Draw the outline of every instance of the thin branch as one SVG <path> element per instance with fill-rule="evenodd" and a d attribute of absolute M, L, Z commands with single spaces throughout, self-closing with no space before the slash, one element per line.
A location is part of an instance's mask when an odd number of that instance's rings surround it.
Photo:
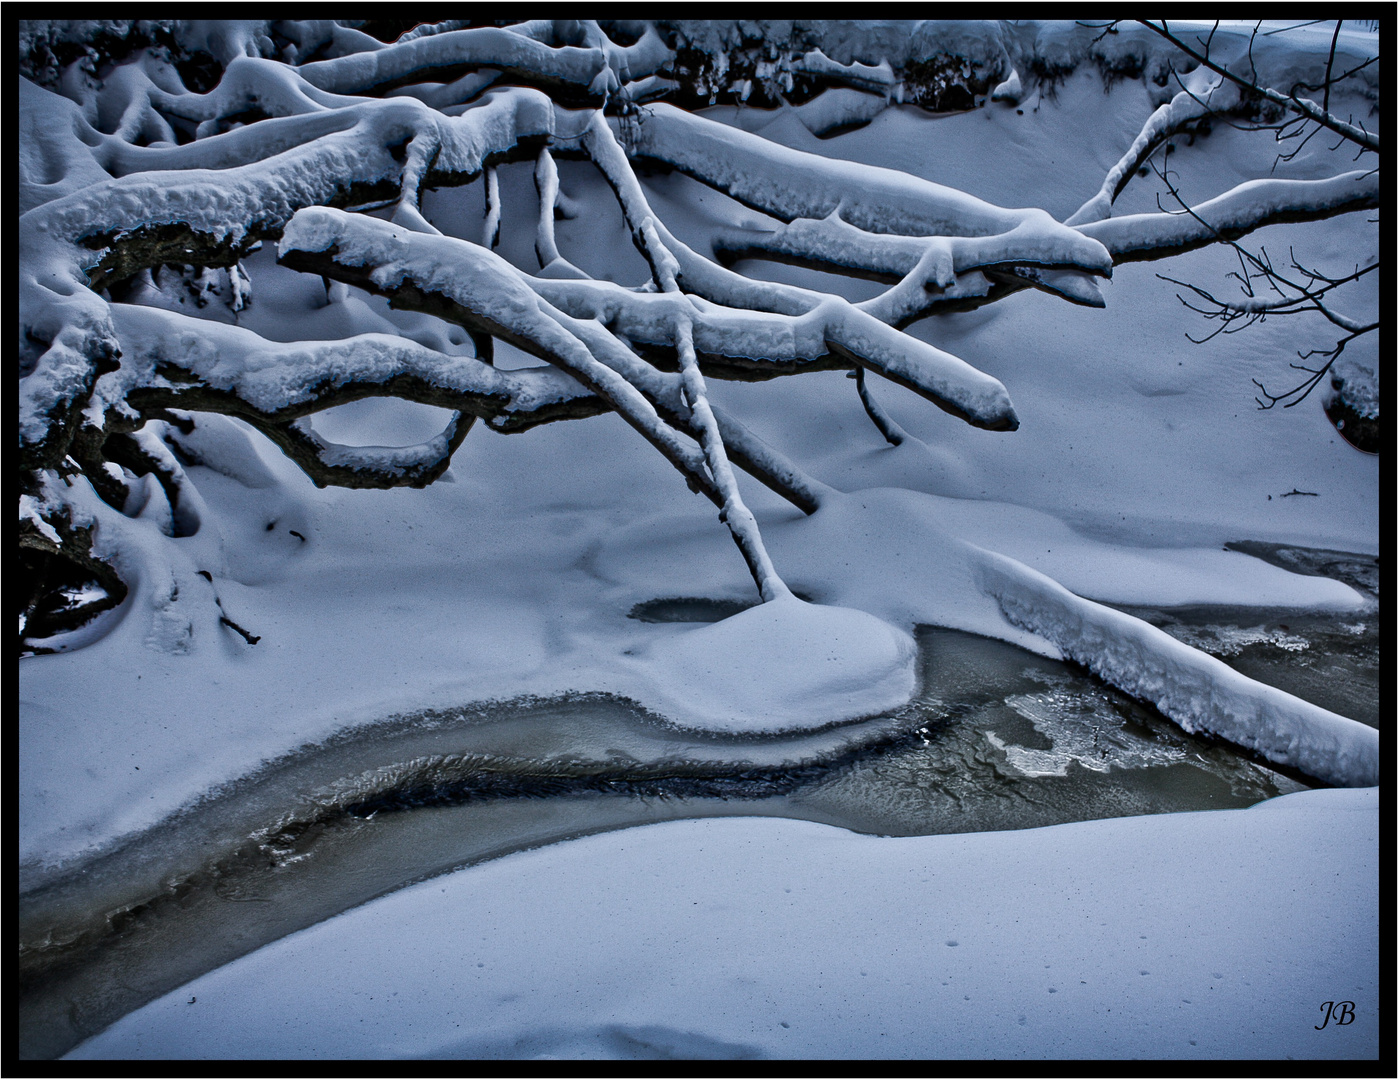
<path fill-rule="evenodd" d="M 790 590 L 777 573 L 766 550 L 755 519 L 743 501 L 729 462 L 717 421 L 709 405 L 705 381 L 699 369 L 693 343 L 693 323 L 687 305 L 676 314 L 674 329 L 686 398 L 694 425 L 698 430 L 710 474 L 723 497 L 720 514 L 742 554 L 765 602 L 792 596 Z M 678 263 L 659 238 L 651 221 L 643 223 L 640 231 L 664 292 L 678 296 L 682 295 L 675 277 Z"/>
<path fill-rule="evenodd" d="M 261 636 L 252 634 L 222 613 L 219 619 L 220 624 L 228 627 L 237 633 L 250 645 L 255 645 L 261 640 Z"/>
<path fill-rule="evenodd" d="M 1276 91 L 1240 77 L 1210 59 L 1207 48 L 1201 53 L 1193 49 L 1170 31 L 1166 22 L 1157 25 L 1147 20 L 1138 20 L 1141 24 L 1169 41 L 1192 58 L 1243 88 L 1256 93 L 1274 103 L 1301 114 L 1367 149 L 1377 153 L 1379 149 L 1379 138 L 1357 126 L 1339 120 L 1307 99 L 1284 95 Z"/>
<path fill-rule="evenodd" d="M 1238 256 L 1241 271 L 1230 275 L 1240 282 L 1249 300 L 1245 303 L 1222 301 L 1200 287 L 1160 275 L 1156 276 L 1190 290 L 1209 304 L 1210 308 L 1196 307 L 1177 294 L 1183 306 L 1221 324 L 1218 329 L 1201 339 L 1185 335 L 1198 345 L 1222 333 L 1235 333 L 1265 319 L 1270 314 L 1292 314 L 1314 310 L 1349 334 L 1329 350 L 1314 350 L 1298 354 L 1303 361 L 1315 355 L 1329 358 L 1320 369 L 1292 363 L 1291 368 L 1307 372 L 1309 377 L 1281 394 L 1271 393 L 1258 379 L 1252 379 L 1262 396 L 1255 398 L 1260 409 L 1267 410 L 1281 402 L 1286 409 L 1303 402 L 1330 369 L 1349 341 L 1378 329 L 1379 321 L 1365 325 L 1334 311 L 1323 301 L 1327 293 L 1376 269 L 1380 261 L 1343 277 L 1333 278 L 1304 268 L 1291 252 L 1291 266 L 1308 279 L 1304 283 L 1292 279 L 1275 266 L 1263 246 L 1258 254 L 1252 253 L 1214 227 L 1184 200 L 1171 178 L 1168 162 L 1156 172 L 1181 209 L 1165 216 L 1187 215 L 1214 236 L 1215 240 L 1230 245 Z M 1256 299 L 1251 282 L 1264 279 L 1279 299 L 1270 301 Z"/>
<path fill-rule="evenodd" d="M 867 388 L 864 367 L 857 367 L 850 375 L 856 382 L 858 394 L 868 416 L 889 444 L 896 447 L 907 441 L 907 433 L 884 410 Z"/>
<path fill-rule="evenodd" d="M 1328 115 L 1329 109 L 1329 99 L 1331 88 L 1331 76 L 1338 38 L 1343 21 L 1337 18 L 1327 60 L 1324 84 L 1324 93 L 1322 108 Z"/>

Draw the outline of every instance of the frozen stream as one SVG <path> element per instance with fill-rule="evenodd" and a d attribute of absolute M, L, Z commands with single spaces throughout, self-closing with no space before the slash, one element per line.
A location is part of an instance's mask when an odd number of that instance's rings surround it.
<path fill-rule="evenodd" d="M 875 834 L 914 835 L 1028 828 L 1105 817 L 1242 807 L 1307 786 L 1215 741 L 1194 736 L 1076 668 L 976 635 L 931 627 L 919 630 L 920 690 L 913 703 L 895 715 L 791 737 L 729 738 L 680 731 L 626 703 L 602 696 L 516 702 L 393 719 L 274 764 L 76 872 L 28 882 L 21 898 L 21 1047 L 24 1057 L 55 1057 L 147 1001 L 276 939 L 403 886 L 465 864 L 587 833 L 677 818 L 755 814 L 806 819 Z M 1378 612 L 1360 618 L 1250 609 L 1196 608 L 1136 613 L 1251 674 L 1377 727 Z M 733 614 L 732 604 L 690 598 L 641 604 L 632 615 L 648 621 L 707 621 Z M 1377 564 L 1370 580 L 1350 580 L 1377 597 Z M 1373 559 L 1355 556 L 1353 566 L 1366 573 Z"/>

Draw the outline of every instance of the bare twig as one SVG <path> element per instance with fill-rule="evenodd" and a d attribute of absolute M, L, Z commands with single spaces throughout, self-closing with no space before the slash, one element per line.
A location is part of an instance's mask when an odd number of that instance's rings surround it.
<path fill-rule="evenodd" d="M 1277 91 L 1241 77 L 1211 59 L 1207 43 L 1202 53 L 1192 48 L 1170 30 L 1167 22 L 1163 20 L 1158 25 L 1147 20 L 1137 20 L 1149 29 L 1163 37 L 1195 60 L 1243 88 L 1318 123 L 1366 149 L 1377 153 L 1379 149 L 1379 138 L 1363 128 L 1340 120 L 1313 102 L 1295 95 L 1283 95 Z"/>
<path fill-rule="evenodd" d="M 1290 254 L 1291 266 L 1300 276 L 1295 278 L 1277 267 L 1263 247 L 1255 254 L 1214 228 L 1187 203 L 1170 177 L 1167 152 L 1165 165 L 1156 167 L 1157 175 L 1181 209 L 1169 212 L 1157 201 L 1164 213 L 1186 214 L 1212 232 L 1218 242 L 1229 245 L 1239 257 L 1240 270 L 1229 275 L 1238 281 L 1247 299 L 1243 302 L 1221 300 L 1201 287 L 1162 275 L 1156 276 L 1188 290 L 1209 306 L 1199 307 L 1177 293 L 1177 297 L 1185 307 L 1219 323 L 1218 329 L 1199 339 L 1187 334 L 1191 341 L 1199 345 L 1221 334 L 1232 334 L 1265 320 L 1268 315 L 1286 315 L 1315 311 L 1348 334 L 1330 348 L 1297 352 L 1302 361 L 1319 356 L 1327 361 L 1319 368 L 1292 363 L 1291 368 L 1306 372 L 1308 376 L 1292 388 L 1274 395 L 1257 378 L 1252 380 L 1262 396 L 1255 398 L 1260 409 L 1268 410 L 1280 403 L 1287 409 L 1305 400 L 1325 376 L 1350 342 L 1379 328 L 1379 320 L 1363 323 L 1337 312 L 1327 301 L 1328 294 L 1346 284 L 1353 283 L 1378 268 L 1380 261 L 1336 278 L 1298 263 L 1293 250 Z M 1263 280 L 1276 298 L 1258 300 L 1253 284 Z"/>

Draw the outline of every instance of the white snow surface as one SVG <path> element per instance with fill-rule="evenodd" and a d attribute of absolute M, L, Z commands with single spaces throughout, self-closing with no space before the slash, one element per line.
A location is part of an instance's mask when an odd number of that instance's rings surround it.
<path fill-rule="evenodd" d="M 1379 1051 L 1378 791 L 1303 791 L 1242 810 L 1102 820 L 1025 831 L 881 839 L 800 821 L 740 817 L 674 822 L 592 836 L 510 856 L 413 886 L 281 940 L 151 1002 L 69 1053 L 72 1059 L 189 1057 L 548 1058 L 1368 1058 Z M 1325 1001 L 1355 1002 L 1353 1023 L 1322 1028 Z"/>
<path fill-rule="evenodd" d="M 905 703 L 914 691 L 916 647 L 910 635 L 870 614 L 851 608 L 813 605 L 789 596 L 750 609 L 717 623 L 657 641 L 644 655 L 644 667 L 657 688 L 649 697 L 664 714 L 689 727 L 745 733 L 813 727 L 893 710 Z"/>

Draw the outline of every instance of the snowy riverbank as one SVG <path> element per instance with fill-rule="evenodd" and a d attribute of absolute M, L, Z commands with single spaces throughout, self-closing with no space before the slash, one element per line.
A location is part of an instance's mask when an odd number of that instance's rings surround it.
<path fill-rule="evenodd" d="M 677 822 L 604 834 L 517 854 L 406 889 L 259 950 L 132 1013 L 70 1054 L 70 1058 L 518 1057 L 605 1058 L 1361 1058 L 1377 1056 L 1381 1009 L 1378 966 L 1378 792 L 1369 789 L 1303 792 L 1245 810 L 1116 819 L 1024 831 L 895 839 L 867 837 L 804 822 L 743 818 Z M 1341 1026 L 1342 1013 L 1324 1003 L 1351 1001 L 1354 1018 Z"/>

